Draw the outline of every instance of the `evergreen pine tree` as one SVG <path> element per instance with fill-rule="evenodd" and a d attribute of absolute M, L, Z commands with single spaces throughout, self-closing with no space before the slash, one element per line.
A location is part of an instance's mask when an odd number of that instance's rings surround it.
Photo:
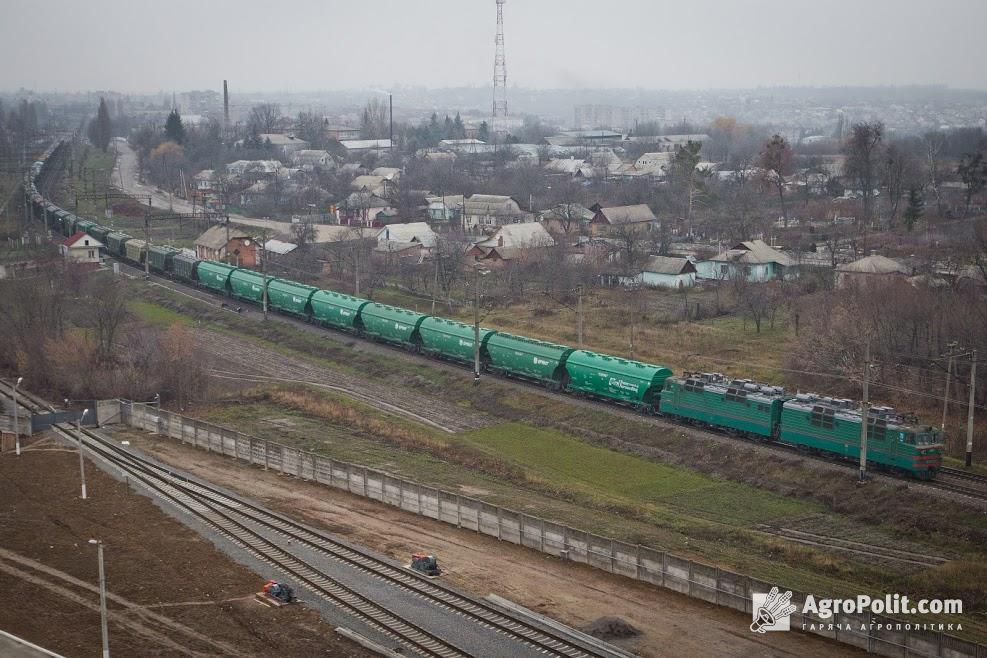
<path fill-rule="evenodd" d="M 912 230 L 917 222 L 924 214 L 925 206 L 924 199 L 916 187 L 911 187 L 908 196 L 908 204 L 903 216 L 905 225 L 908 231 Z"/>
<path fill-rule="evenodd" d="M 167 139 L 181 145 L 185 143 L 187 136 L 181 117 L 177 109 L 173 109 L 166 120 L 165 129 L 165 134 Z"/>
<path fill-rule="evenodd" d="M 90 122 L 89 131 L 89 139 L 96 147 L 105 152 L 107 151 L 112 137 L 111 121 L 108 107 L 105 98 L 101 98 L 96 118 Z"/>

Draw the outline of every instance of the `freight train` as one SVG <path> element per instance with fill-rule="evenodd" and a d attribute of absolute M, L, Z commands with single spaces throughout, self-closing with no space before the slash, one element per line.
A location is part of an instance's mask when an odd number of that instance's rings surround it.
<path fill-rule="evenodd" d="M 482 370 L 542 385 L 552 390 L 601 400 L 748 438 L 783 444 L 807 452 L 848 460 L 859 460 L 862 412 L 853 401 L 805 393 L 789 394 L 784 388 L 741 379 L 729 379 L 718 373 L 685 373 L 678 378 L 666 367 L 570 347 L 481 327 L 479 337 Z M 223 263 L 199 259 L 173 247 L 153 245 L 58 208 L 38 193 L 34 181 L 44 168 L 44 161 L 37 162 L 25 186 L 36 219 L 46 216 L 50 228 L 68 237 L 82 230 L 104 243 L 111 256 L 149 269 L 178 281 L 249 303 L 262 304 L 265 288 L 271 309 L 331 329 L 347 332 L 437 358 L 465 364 L 472 363 L 477 339 L 474 326 L 272 276 Z M 868 414 L 868 461 L 873 467 L 931 480 L 942 465 L 941 435 L 935 428 L 919 425 L 915 417 L 899 414 L 889 407 L 872 407 Z"/>

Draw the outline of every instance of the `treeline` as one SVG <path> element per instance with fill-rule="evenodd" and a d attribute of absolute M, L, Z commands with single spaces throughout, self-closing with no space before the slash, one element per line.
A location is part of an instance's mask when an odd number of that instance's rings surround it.
<path fill-rule="evenodd" d="M 127 302 L 126 283 L 107 274 L 91 275 L 67 265 L 53 253 L 51 261 L 28 276 L 0 282 L 0 332 L 5 338 L 0 344 L 0 369 L 25 377 L 27 386 L 33 390 L 75 399 L 113 398 L 148 399 L 156 394 L 182 407 L 202 397 L 206 386 L 203 358 L 195 346 L 194 338 L 183 325 L 174 325 L 166 329 L 144 325 L 131 315 Z"/>

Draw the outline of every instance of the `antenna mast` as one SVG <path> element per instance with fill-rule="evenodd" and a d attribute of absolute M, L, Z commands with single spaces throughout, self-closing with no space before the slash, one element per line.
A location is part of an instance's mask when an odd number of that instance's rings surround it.
<path fill-rule="evenodd" d="M 492 114 L 493 118 L 506 117 L 508 113 L 507 104 L 506 71 L 504 41 L 503 16 L 503 7 L 505 0 L 496 0 L 497 12 L 497 21 L 495 41 L 495 47 L 493 99 Z"/>

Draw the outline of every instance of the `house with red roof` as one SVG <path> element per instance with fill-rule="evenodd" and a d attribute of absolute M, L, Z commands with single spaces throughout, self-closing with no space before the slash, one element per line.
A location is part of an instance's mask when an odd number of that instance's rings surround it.
<path fill-rule="evenodd" d="M 60 246 L 60 250 L 62 254 L 66 259 L 75 263 L 86 264 L 95 267 L 99 265 L 102 260 L 100 250 L 106 246 L 103 243 L 86 233 L 79 231 L 62 242 Z"/>

